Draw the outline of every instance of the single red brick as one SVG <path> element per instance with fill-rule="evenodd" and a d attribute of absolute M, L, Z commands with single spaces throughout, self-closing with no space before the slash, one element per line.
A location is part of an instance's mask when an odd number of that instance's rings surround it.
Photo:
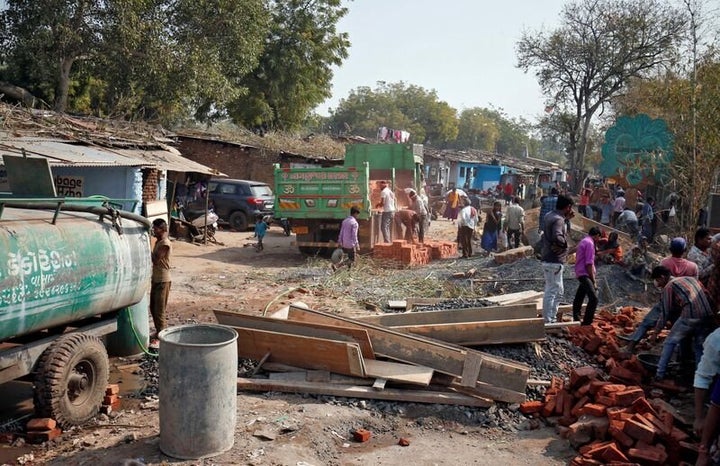
<path fill-rule="evenodd" d="M 520 412 L 527 415 L 528 414 L 539 413 L 543 408 L 545 404 L 540 401 L 527 401 L 520 404 L 520 409 L 519 407 Z"/>
<path fill-rule="evenodd" d="M 116 395 L 118 394 L 120 389 L 118 384 L 108 384 L 105 393 L 107 395 Z"/>
<path fill-rule="evenodd" d="M 29 431 L 46 431 L 54 429 L 57 425 L 55 420 L 50 418 L 34 418 L 27 422 L 26 429 Z"/>
<path fill-rule="evenodd" d="M 606 384 L 601 386 L 597 392 L 600 396 L 606 396 L 614 392 L 625 391 L 627 388 L 627 386 L 623 384 Z"/>
<path fill-rule="evenodd" d="M 576 368 L 571 371 L 570 378 L 570 388 L 575 389 L 580 386 L 592 380 L 597 378 L 597 371 L 594 367 L 590 366 L 581 366 L 583 367 Z"/>
<path fill-rule="evenodd" d="M 57 427 L 52 429 L 41 431 L 35 430 L 27 432 L 27 441 L 31 443 L 41 443 L 49 441 L 61 435 L 62 431 Z"/>
<path fill-rule="evenodd" d="M 628 459 L 618 447 L 614 442 L 605 448 L 601 455 L 601 459 L 609 463 L 612 462 L 628 462 Z"/>
<path fill-rule="evenodd" d="M 553 415 L 555 411 L 556 403 L 556 399 L 555 395 L 547 395 L 545 401 L 545 405 L 542 410 L 541 413 L 543 417 L 549 417 Z"/>
<path fill-rule="evenodd" d="M 652 445 L 655 435 L 653 429 L 648 428 L 645 424 L 638 422 L 632 419 L 628 419 L 625 424 L 623 432 L 633 438 L 647 443 Z"/>
<path fill-rule="evenodd" d="M 575 417 L 579 416 L 582 412 L 582 408 L 589 402 L 589 398 L 588 396 L 584 396 L 578 400 L 572 408 L 570 414 Z"/>
<path fill-rule="evenodd" d="M 612 420 L 618 420 L 621 418 L 621 414 L 627 412 L 627 408 L 617 407 L 608 407 L 606 412 L 607 412 L 608 417 Z"/>
<path fill-rule="evenodd" d="M 111 405 L 116 402 L 119 399 L 117 395 L 106 395 L 103 400 L 103 403 L 101 404 L 107 405 Z"/>
<path fill-rule="evenodd" d="M 409 439 L 405 438 L 400 438 L 398 442 L 398 445 L 405 447 L 409 446 L 410 444 L 410 443 Z"/>
<path fill-rule="evenodd" d="M 633 387 L 621 392 L 615 392 L 614 396 L 617 406 L 629 406 L 633 404 L 638 398 L 644 397 L 644 392 L 641 388 L 637 387 Z"/>
<path fill-rule="evenodd" d="M 660 465 L 665 463 L 667 459 L 667 453 L 663 450 L 659 448 L 655 447 L 647 447 L 643 448 L 630 448 L 628 451 L 628 455 L 632 458 L 645 461 L 654 464 Z"/>
<path fill-rule="evenodd" d="M 605 415 L 607 407 L 601 404 L 589 403 L 582 408 L 582 412 L 592 416 L 601 417 Z"/>
<path fill-rule="evenodd" d="M 355 441 L 362 442 L 366 442 L 370 439 L 371 435 L 371 432 L 365 429 L 360 428 L 353 431 L 353 437 Z"/>
<path fill-rule="evenodd" d="M 589 392 L 592 396 L 593 395 L 597 394 L 598 392 L 603 386 L 612 384 L 608 381 L 598 380 L 594 380 L 590 382 Z"/>
<path fill-rule="evenodd" d="M 657 412 L 644 396 L 638 398 L 632 403 L 632 407 L 635 412 L 641 414 L 650 413 L 655 416 L 659 416 Z"/>
<path fill-rule="evenodd" d="M 615 405 L 615 401 L 614 397 L 606 396 L 601 396 L 599 395 L 595 397 L 596 404 L 597 403 L 602 404 L 608 407 L 614 406 Z"/>
<path fill-rule="evenodd" d="M 611 436 L 617 443 L 621 445 L 625 448 L 631 447 L 635 442 L 635 440 L 623 432 L 624 422 L 623 422 L 620 427 L 613 425 L 610 426 L 608 431 Z"/>

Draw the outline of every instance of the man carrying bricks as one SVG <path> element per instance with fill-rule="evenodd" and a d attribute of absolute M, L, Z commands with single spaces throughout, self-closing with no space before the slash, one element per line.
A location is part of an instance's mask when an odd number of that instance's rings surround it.
<path fill-rule="evenodd" d="M 656 374 L 656 379 L 661 380 L 665 378 L 667 367 L 675 350 L 679 345 L 683 338 L 692 336 L 695 349 L 695 359 L 698 363 L 703 353 L 702 344 L 714 326 L 715 311 L 707 292 L 696 277 L 682 277 L 672 278 L 670 270 L 663 266 L 658 266 L 653 269 L 651 276 L 657 287 L 662 288 L 662 292 L 660 304 L 661 313 L 655 328 L 657 332 L 663 329 L 668 321 L 675 321 L 663 346 Z"/>
<path fill-rule="evenodd" d="M 563 279 L 563 268 L 568 252 L 567 231 L 566 220 L 572 219 L 573 213 L 572 208 L 574 201 L 565 195 L 557 196 L 556 209 L 551 211 L 544 217 L 542 241 L 542 265 L 545 281 L 543 304 L 543 316 L 545 323 L 555 323 L 559 305 L 564 292 Z"/>
<path fill-rule="evenodd" d="M 381 223 L 381 227 L 384 243 L 392 243 L 392 237 L 391 233 L 396 207 L 395 195 L 391 189 L 390 189 L 386 180 L 380 181 L 381 193 L 381 201 L 377 206 L 378 208 L 382 208 Z"/>
<path fill-rule="evenodd" d="M 595 264 L 595 253 L 596 243 L 602 235 L 598 227 L 592 227 L 586 237 L 581 240 L 577 247 L 575 269 L 575 274 L 579 283 L 578 288 L 573 303 L 573 321 L 580 321 L 580 316 L 581 308 L 586 296 L 588 297 L 588 302 L 585 313 L 582 320 L 582 325 L 591 325 L 593 321 L 598 302 L 598 298 L 597 285 L 595 279 L 596 275 Z"/>

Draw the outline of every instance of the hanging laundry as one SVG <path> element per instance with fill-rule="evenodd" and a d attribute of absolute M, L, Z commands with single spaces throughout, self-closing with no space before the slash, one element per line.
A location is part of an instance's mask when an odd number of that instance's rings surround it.
<path fill-rule="evenodd" d="M 380 127 L 378 130 L 377 138 L 380 140 L 386 140 L 388 136 L 388 132 L 389 132 L 387 127 L 383 126 L 384 127 Z"/>

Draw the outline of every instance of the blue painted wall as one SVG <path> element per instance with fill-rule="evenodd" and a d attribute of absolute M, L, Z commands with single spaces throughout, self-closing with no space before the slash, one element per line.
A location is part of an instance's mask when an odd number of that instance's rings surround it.
<path fill-rule="evenodd" d="M 473 189 L 482 190 L 494 189 L 499 184 L 501 177 L 506 171 L 506 167 L 504 166 L 489 165 L 483 164 L 477 164 L 477 176 L 476 176 L 472 186 Z"/>
<path fill-rule="evenodd" d="M 134 213 L 141 214 L 142 184 L 142 173 L 139 168 L 129 167 L 53 167 L 52 172 L 54 178 L 63 177 L 73 178 L 82 177 L 82 197 L 97 195 L 118 199 L 133 199 L 138 200 Z M 123 206 L 124 209 L 130 209 L 132 204 L 128 203 Z M 59 191 L 58 196 L 63 194 Z"/>

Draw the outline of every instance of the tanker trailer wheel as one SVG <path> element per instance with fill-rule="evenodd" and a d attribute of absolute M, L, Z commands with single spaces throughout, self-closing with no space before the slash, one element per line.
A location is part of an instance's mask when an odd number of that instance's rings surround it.
<path fill-rule="evenodd" d="M 34 399 L 37 416 L 54 418 L 61 427 L 83 424 L 95 416 L 103 400 L 109 377 L 109 362 L 105 347 L 97 337 L 80 333 L 71 333 L 57 339 L 42 355 L 37 365 L 34 384 Z"/>

